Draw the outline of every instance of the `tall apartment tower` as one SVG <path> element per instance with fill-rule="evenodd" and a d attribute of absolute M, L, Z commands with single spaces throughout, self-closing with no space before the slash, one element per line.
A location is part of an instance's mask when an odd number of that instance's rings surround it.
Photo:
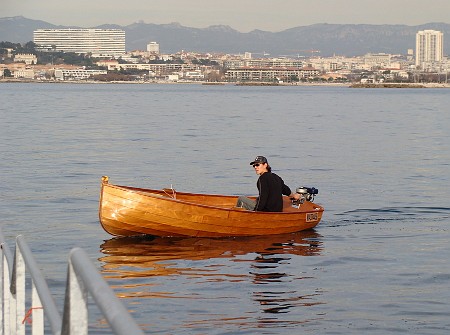
<path fill-rule="evenodd" d="M 33 42 L 38 45 L 39 50 L 72 52 L 77 53 L 92 53 L 93 56 L 120 56 L 125 54 L 125 31 L 117 29 L 69 29 L 38 29 L 33 32 Z"/>
<path fill-rule="evenodd" d="M 425 68 L 426 63 L 430 63 L 439 62 L 443 60 L 443 33 L 439 31 L 431 30 L 425 30 L 419 31 L 416 35 L 416 59 L 415 61 L 416 67 L 420 67 Z"/>

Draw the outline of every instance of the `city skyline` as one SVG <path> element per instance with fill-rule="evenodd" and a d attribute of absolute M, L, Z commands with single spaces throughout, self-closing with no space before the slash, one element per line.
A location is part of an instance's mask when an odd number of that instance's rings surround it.
<path fill-rule="evenodd" d="M 3 0 L 1 17 L 22 16 L 32 19 L 46 21 L 56 25 L 70 25 L 88 28 L 104 24 L 128 25 L 139 21 L 147 23 L 162 24 L 177 22 L 184 26 L 203 28 L 213 25 L 227 25 L 241 32 L 246 32 L 258 29 L 268 31 L 280 31 L 294 27 L 309 25 L 317 23 L 356 24 L 394 24 L 417 25 L 433 22 L 449 22 L 450 2 L 446 0 L 433 0 L 432 3 L 415 0 L 382 0 L 367 3 L 359 0 L 319 0 L 314 2 L 302 0 L 287 0 L 280 2 L 276 2 L 249 0 L 245 2 L 232 0 L 217 5 L 205 0 L 195 0 L 188 2 L 177 0 L 168 0 L 162 3 L 144 2 L 132 0 L 125 3 L 114 0 L 90 2 L 83 0 L 67 3 L 62 7 L 58 0 L 42 0 L 37 4 L 29 0 L 18 2 L 14 0 Z M 87 11 L 94 15 L 86 15 Z"/>

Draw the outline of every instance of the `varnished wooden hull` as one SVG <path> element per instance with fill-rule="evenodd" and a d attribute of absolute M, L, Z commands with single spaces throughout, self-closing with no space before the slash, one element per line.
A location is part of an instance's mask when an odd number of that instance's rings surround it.
<path fill-rule="evenodd" d="M 306 202 L 297 209 L 292 207 L 289 199 L 285 197 L 283 212 L 258 212 L 242 210 L 234 207 L 238 196 L 209 195 L 175 192 L 171 190 L 154 190 L 109 184 L 106 176 L 102 180 L 99 213 L 99 218 L 102 226 L 108 233 L 118 236 L 132 236 L 144 234 L 158 236 L 222 237 L 227 236 L 248 236 L 284 234 L 313 228 L 321 221 L 324 208 L 311 202 Z"/>

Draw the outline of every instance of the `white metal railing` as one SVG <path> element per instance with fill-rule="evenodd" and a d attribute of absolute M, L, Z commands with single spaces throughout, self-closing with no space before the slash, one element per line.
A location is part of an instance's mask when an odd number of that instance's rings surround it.
<path fill-rule="evenodd" d="M 44 334 L 45 319 L 52 335 L 81 335 L 88 334 L 88 294 L 90 294 L 105 318 L 114 334 L 125 335 L 140 335 L 145 334 L 137 324 L 92 263 L 84 250 L 77 248 L 72 249 L 69 255 L 63 315 L 62 319 L 48 286 L 23 236 L 16 236 L 14 258 L 5 241 L 1 228 L 0 231 L 0 274 L 0 294 L 2 298 L 0 306 L 0 335 L 25 335 L 27 327 L 27 321 L 32 319 L 31 326 L 32 335 L 39 335 Z M 26 311 L 26 273 L 30 273 L 31 283 L 31 307 Z"/>

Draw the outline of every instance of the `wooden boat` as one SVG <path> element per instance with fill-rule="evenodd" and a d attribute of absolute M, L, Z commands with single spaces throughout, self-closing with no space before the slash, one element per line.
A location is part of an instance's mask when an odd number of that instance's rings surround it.
<path fill-rule="evenodd" d="M 155 190 L 110 184 L 107 176 L 102 177 L 99 211 L 100 222 L 105 231 L 115 236 L 133 236 L 137 235 L 172 236 L 212 237 L 270 235 L 290 233 L 314 228 L 320 221 L 324 210 L 321 206 L 307 200 L 297 208 L 293 207 L 288 197 L 283 197 L 283 212 L 261 212 L 249 211 L 235 207 L 238 196 L 184 193 L 171 189 Z"/>

